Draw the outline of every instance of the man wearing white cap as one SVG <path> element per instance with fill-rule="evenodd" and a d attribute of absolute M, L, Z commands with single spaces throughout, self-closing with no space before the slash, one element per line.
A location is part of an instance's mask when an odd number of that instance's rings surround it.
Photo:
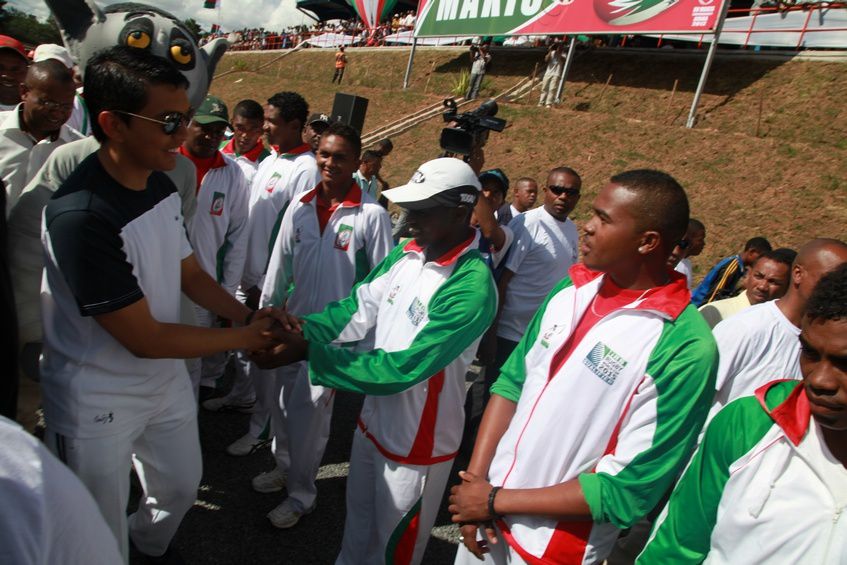
<path fill-rule="evenodd" d="M 478 252 L 478 234 L 468 224 L 481 187 L 471 167 L 458 159 L 442 158 L 424 163 L 406 185 L 384 192 L 385 197 L 408 210 L 408 224 L 413 239 L 395 248 L 347 297 L 300 321 L 292 318 L 278 336 L 283 344 L 254 358 L 260 366 L 271 367 L 308 359 L 311 384 L 366 394 L 353 444 L 347 490 L 347 517 L 338 564 L 386 562 L 420 563 L 462 435 L 464 417 L 465 375 L 481 337 L 494 318 L 497 303 L 496 292 L 490 271 Z M 343 345 L 360 341 L 373 329 L 374 349 L 359 352 Z"/>
<path fill-rule="evenodd" d="M 82 87 L 80 86 L 76 91 L 73 109 L 71 116 L 66 123 L 68 127 L 73 129 L 86 136 L 91 134 L 89 111 L 82 95 Z M 58 60 L 74 73 L 76 71 L 74 62 L 67 49 L 63 46 L 56 44 L 42 44 L 37 46 L 33 53 L 33 62 L 38 62 L 50 59 Z"/>

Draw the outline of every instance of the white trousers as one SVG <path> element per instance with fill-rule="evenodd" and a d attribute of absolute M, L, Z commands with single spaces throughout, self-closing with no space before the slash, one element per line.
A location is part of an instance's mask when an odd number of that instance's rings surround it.
<path fill-rule="evenodd" d="M 427 466 L 405 465 L 385 458 L 361 431 L 357 430 L 354 437 L 346 490 L 346 517 L 341 552 L 336 561 L 336 565 L 368 565 L 374 563 L 401 565 L 420 563 L 433 526 L 452 465 L 452 460 Z"/>
<path fill-rule="evenodd" d="M 560 77 L 558 76 L 545 74 L 542 80 L 541 87 L 541 93 L 539 103 L 539 105 L 551 105 L 555 103 L 556 93 L 558 86 Z"/>
<path fill-rule="evenodd" d="M 286 387 L 291 383 L 289 396 L 283 390 L 280 399 L 280 406 L 282 410 L 282 426 L 286 431 L 290 461 L 288 469 L 287 488 L 288 496 L 301 511 L 311 508 L 317 495 L 316 478 L 329 436 L 335 394 L 334 390 L 311 385 L 308 375 L 308 365 L 305 361 L 284 368 L 285 371 L 294 373 L 292 377 L 283 377 Z"/>
<path fill-rule="evenodd" d="M 59 434 L 47 427 L 45 440 L 49 448 L 77 475 L 93 496 L 104 518 L 118 541 L 124 560 L 128 563 L 128 534 L 139 551 L 157 557 L 165 552 L 185 514 L 194 504 L 202 473 L 202 462 L 194 400 L 186 386 L 178 397 L 135 427 L 107 437 L 81 439 Z M 130 488 L 130 465 L 134 466 L 143 490 L 137 511 L 127 519 L 126 512 Z"/>
<path fill-rule="evenodd" d="M 259 438 L 272 437 L 272 450 L 278 469 L 287 473 L 290 463 L 288 431 L 281 406 L 288 402 L 298 371 L 295 365 L 266 370 L 261 369 L 251 364 L 250 371 L 256 393 L 256 407 L 251 415 L 249 432 L 252 437 Z"/>

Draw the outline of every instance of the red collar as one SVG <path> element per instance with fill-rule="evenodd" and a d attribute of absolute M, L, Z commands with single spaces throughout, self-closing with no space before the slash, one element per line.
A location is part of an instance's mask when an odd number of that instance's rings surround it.
<path fill-rule="evenodd" d="M 766 396 L 769 390 L 783 382 L 790 381 L 794 382 L 792 378 L 774 381 L 761 386 L 755 391 L 755 395 L 763 409 L 782 430 L 788 439 L 796 446 L 800 443 L 808 430 L 811 416 L 808 398 L 802 382 L 798 382 L 797 385 L 786 399 L 771 410 L 766 404 Z"/>
<path fill-rule="evenodd" d="M 360 206 L 362 197 L 362 192 L 357 182 L 353 181 L 346 195 L 344 200 L 340 205 L 340 207 L 356 207 Z M 318 193 L 319 186 L 316 187 L 305 193 L 301 199 L 301 202 L 305 203 L 309 203 L 314 200 Z"/>
<path fill-rule="evenodd" d="M 213 158 L 205 159 L 199 158 L 193 155 L 181 145 L 179 148 L 180 153 L 191 160 L 198 167 L 202 164 L 209 162 L 211 163 L 207 170 L 224 167 L 227 163 L 221 151 L 217 150 Z"/>
<path fill-rule="evenodd" d="M 434 262 L 440 266 L 446 266 L 456 262 L 461 255 L 476 243 L 479 231 L 473 229 L 473 233 L 464 241 L 448 251 L 438 258 Z M 404 247 L 404 252 L 413 252 L 423 256 L 425 248 L 418 245 L 415 239 L 411 239 Z"/>
<path fill-rule="evenodd" d="M 257 162 L 260 156 L 265 149 L 263 142 L 260 138 L 253 148 L 244 154 L 237 154 L 234 144 L 234 139 L 230 139 L 228 143 L 221 149 L 222 153 L 235 155 L 237 157 L 244 157 L 253 162 Z"/>
<path fill-rule="evenodd" d="M 306 143 L 302 143 L 302 144 L 286 152 L 281 152 L 279 145 L 272 145 L 272 147 L 277 154 L 282 157 L 290 157 L 299 155 L 307 152 L 311 150 L 311 146 Z"/>
<path fill-rule="evenodd" d="M 669 274 L 670 279 L 668 283 L 655 289 L 646 295 L 645 299 L 634 308 L 640 310 L 652 310 L 661 312 L 675 321 L 690 303 L 690 293 L 685 275 L 672 270 Z M 591 270 L 582 263 L 576 263 L 569 270 L 569 274 L 574 285 L 578 288 L 604 275 L 606 273 Z"/>

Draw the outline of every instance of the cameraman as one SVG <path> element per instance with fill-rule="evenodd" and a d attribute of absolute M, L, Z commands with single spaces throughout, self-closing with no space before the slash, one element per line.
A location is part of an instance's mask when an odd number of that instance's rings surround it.
<path fill-rule="evenodd" d="M 483 44 L 478 47 L 474 45 L 470 46 L 471 69 L 468 91 L 465 97 L 468 100 L 476 99 L 485 74 L 486 69 L 491 60 L 491 56 L 488 44 Z"/>
<path fill-rule="evenodd" d="M 564 67 L 565 58 L 563 41 L 556 39 L 549 48 L 544 60 L 547 65 L 542 81 L 540 98 L 537 106 L 545 106 L 549 109 L 556 100 L 556 92 Z"/>

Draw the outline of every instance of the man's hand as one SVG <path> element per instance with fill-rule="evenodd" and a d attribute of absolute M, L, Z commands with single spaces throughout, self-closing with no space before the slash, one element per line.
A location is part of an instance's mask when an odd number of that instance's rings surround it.
<path fill-rule="evenodd" d="M 496 531 L 491 523 L 479 523 L 465 524 L 460 527 L 460 540 L 470 552 L 476 556 L 480 560 L 484 559 L 484 554 L 489 552 L 488 543 L 495 544 L 499 541 L 496 536 Z M 476 539 L 478 530 L 482 530 L 485 538 L 481 540 Z"/>
<path fill-rule="evenodd" d="M 493 485 L 485 480 L 467 471 L 460 471 L 459 475 L 463 482 L 451 488 L 450 504 L 448 508 L 449 512 L 453 514 L 452 519 L 453 523 L 466 522 L 479 522 L 493 519 L 488 510 L 488 497 Z"/>
<path fill-rule="evenodd" d="M 272 346 L 275 342 L 274 337 L 270 331 L 274 319 L 264 315 L 262 318 L 254 319 L 249 325 L 236 330 L 242 332 L 244 341 L 243 348 L 249 351 L 265 349 Z"/>
<path fill-rule="evenodd" d="M 279 324 L 274 324 L 270 332 L 275 344 L 269 348 L 257 348 L 250 353 L 251 360 L 262 369 L 270 369 L 304 360 L 308 357 L 308 342 L 299 334 L 287 331 Z"/>

